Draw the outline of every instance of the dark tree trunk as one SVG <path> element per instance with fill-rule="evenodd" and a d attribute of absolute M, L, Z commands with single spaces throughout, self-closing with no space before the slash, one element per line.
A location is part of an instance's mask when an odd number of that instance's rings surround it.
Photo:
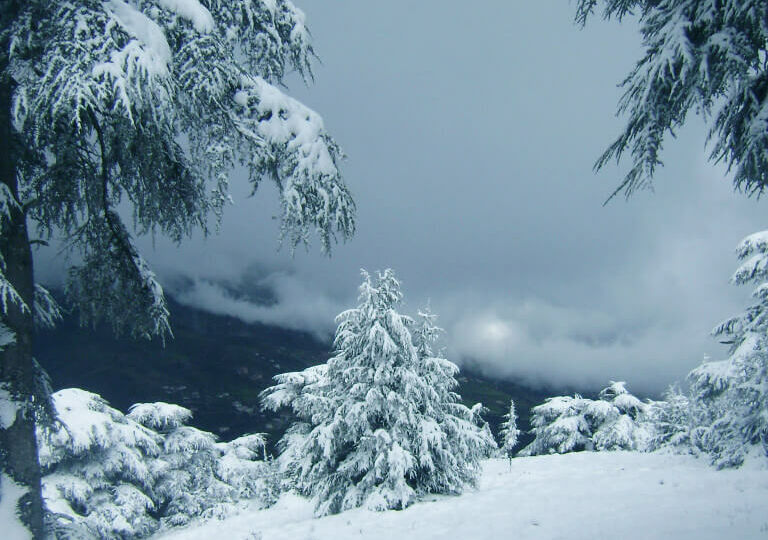
<path fill-rule="evenodd" d="M 32 355 L 34 281 L 32 257 L 24 209 L 19 207 L 11 210 L 9 218 L 2 218 L 2 227 L 0 237 L 0 252 L 5 262 L 5 277 L 14 287 L 26 304 L 26 310 L 9 301 L 6 312 L 0 311 L 1 320 L 15 335 L 15 342 L 7 345 L 0 355 L 0 381 L 18 402 L 23 405 L 18 411 L 14 423 L 5 430 L 0 429 L 0 468 L 17 483 L 29 489 L 28 493 L 19 501 L 19 509 L 22 520 L 31 531 L 34 538 L 44 538 L 44 517 L 41 490 L 41 477 L 35 428 L 35 420 L 40 406 L 44 406 L 48 399 L 40 383 L 38 370 Z M 10 117 L 10 108 L 14 82 L 4 71 L 4 66 L 0 64 L 0 181 L 8 187 L 13 195 L 18 198 L 17 167 L 18 148 Z"/>

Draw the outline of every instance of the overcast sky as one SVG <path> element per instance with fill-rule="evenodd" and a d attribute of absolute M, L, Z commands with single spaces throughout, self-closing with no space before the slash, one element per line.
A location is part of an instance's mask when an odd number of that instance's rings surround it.
<path fill-rule="evenodd" d="M 333 332 L 333 316 L 355 303 L 360 269 L 394 268 L 403 285 L 407 311 L 412 312 L 429 300 L 446 332 L 444 342 L 448 358 L 462 364 L 472 363 L 493 374 L 532 383 L 567 384 L 590 389 L 614 379 L 626 380 L 636 392 L 658 392 L 708 356 L 719 360 L 726 350 L 708 335 L 714 324 L 743 308 L 750 294 L 727 283 L 736 263 L 734 248 L 741 238 L 764 227 L 765 204 L 734 193 L 724 170 L 706 162 L 705 123 L 696 117 L 666 147 L 654 190 L 602 205 L 627 168 L 610 166 L 596 176 L 591 165 L 624 125 L 614 114 L 622 80 L 640 54 L 639 36 L 630 20 L 620 24 L 595 20 L 583 31 L 572 25 L 573 1 L 509 2 L 295 0 L 306 13 L 319 58 L 314 85 L 289 82 L 289 93 L 323 115 L 326 126 L 348 154 L 342 170 L 358 204 L 358 232 L 351 242 L 337 246 L 331 259 L 322 256 L 317 243 L 307 252 L 277 251 L 278 208 L 275 190 L 266 183 L 254 199 L 248 199 L 245 180 L 233 181 L 236 205 L 229 209 L 218 237 L 187 242 L 180 250 L 162 240 L 144 242 L 145 254 L 171 289 L 179 274 L 198 280 L 183 296 L 183 301 L 220 312 L 323 334 Z M 272 288 L 279 301 L 268 309 L 226 292 L 209 280 Z"/>

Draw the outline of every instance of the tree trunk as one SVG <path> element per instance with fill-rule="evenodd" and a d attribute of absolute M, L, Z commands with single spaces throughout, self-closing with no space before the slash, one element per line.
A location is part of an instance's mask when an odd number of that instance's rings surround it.
<path fill-rule="evenodd" d="M 23 522 L 28 528 L 34 538 L 44 538 L 44 518 L 41 489 L 41 474 L 35 430 L 36 415 L 48 399 L 40 382 L 38 370 L 32 354 L 34 282 L 32 256 L 26 221 L 26 211 L 19 207 L 11 210 L 9 218 L 3 218 L 0 239 L 0 252 L 5 262 L 5 277 L 14 287 L 26 304 L 26 310 L 8 301 L 6 312 L 0 309 L 0 319 L 15 335 L 15 342 L 7 345 L 0 355 L 0 381 L 20 406 L 14 423 L 6 429 L 0 429 L 0 468 L 18 484 L 27 488 L 28 492 L 19 501 L 18 509 Z M 13 195 L 18 198 L 18 186 L 16 168 L 18 153 L 17 138 L 12 127 L 10 113 L 14 81 L 5 73 L 4 66 L 0 66 L 0 181 L 8 187 Z"/>

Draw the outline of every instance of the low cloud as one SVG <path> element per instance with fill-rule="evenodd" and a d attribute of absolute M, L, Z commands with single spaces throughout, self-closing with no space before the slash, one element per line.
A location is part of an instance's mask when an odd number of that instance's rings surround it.
<path fill-rule="evenodd" d="M 269 300 L 257 301 L 244 294 L 240 294 L 238 288 L 200 278 L 196 279 L 173 292 L 174 296 L 180 303 L 216 314 L 233 316 L 247 323 L 259 323 L 310 332 L 320 340 L 327 341 L 332 337 L 334 329 L 334 318 L 341 311 L 341 307 L 333 299 L 289 274 L 275 273 L 249 285 L 267 293 Z"/>
<path fill-rule="evenodd" d="M 626 380 L 633 391 L 657 394 L 703 359 L 706 353 L 706 331 L 681 325 L 672 327 L 651 321 L 616 319 L 607 313 L 590 309 L 562 308 L 537 300 L 528 300 L 517 306 L 488 308 L 468 312 L 451 322 L 446 337 L 447 352 L 460 364 L 493 376 L 516 380 L 533 386 L 568 387 L 584 391 L 595 391 L 611 380 Z"/>

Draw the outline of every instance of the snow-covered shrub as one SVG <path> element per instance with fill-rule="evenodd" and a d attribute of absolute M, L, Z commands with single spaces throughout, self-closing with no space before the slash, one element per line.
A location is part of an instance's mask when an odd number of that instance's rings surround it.
<path fill-rule="evenodd" d="M 317 514 L 322 515 L 361 506 L 379 510 L 405 508 L 425 493 L 460 493 L 466 485 L 475 485 L 480 472 L 479 458 L 496 444 L 488 433 L 477 425 L 472 411 L 460 403 L 456 392 L 456 365 L 433 354 L 431 346 L 439 331 L 431 314 L 423 312 L 420 324 L 396 311 L 402 297 L 399 283 L 390 269 L 379 274 L 375 285 L 366 271 L 360 290 L 360 305 L 340 314 L 334 343 L 335 355 L 324 365 L 275 376 L 277 384 L 262 393 L 264 406 L 273 410 L 288 405 L 299 418 L 282 439 L 280 465 L 298 491 L 315 499 Z"/>
<path fill-rule="evenodd" d="M 260 434 L 245 436 L 228 443 L 217 443 L 215 435 L 175 422 L 176 418 L 184 418 L 175 414 L 168 420 L 161 415 L 157 417 L 161 422 L 148 425 L 160 430 L 164 437 L 162 452 L 151 466 L 156 478 L 155 492 L 162 517 L 160 522 L 165 526 L 178 526 L 186 524 L 195 516 L 223 518 L 235 509 L 235 503 L 242 499 L 257 499 L 266 506 L 277 499 L 277 488 L 273 489 L 269 462 L 261 460 L 265 440 Z M 160 407 L 162 411 L 175 412 L 165 403 L 143 404 L 142 407 Z M 138 408 L 133 408 L 129 416 L 137 412 Z"/>
<path fill-rule="evenodd" d="M 644 450 L 648 444 L 649 432 L 641 417 L 648 407 L 625 389 L 624 382 L 612 382 L 609 386 L 601 391 L 597 400 L 593 400 L 579 396 L 560 396 L 549 398 L 543 404 L 533 408 L 531 422 L 535 439 L 519 453 L 524 456 L 585 450 Z"/>
<path fill-rule="evenodd" d="M 599 399 L 588 406 L 585 413 L 593 428 L 592 440 L 595 450 L 643 450 L 647 447 L 649 434 L 641 418 L 648 406 L 626 390 L 624 382 L 615 382 L 611 381 L 610 385 L 600 392 Z M 610 404 L 611 409 L 602 404 Z"/>
<path fill-rule="evenodd" d="M 157 529 L 159 524 L 152 514 L 156 507 L 153 498 L 154 477 L 149 463 L 161 452 L 162 437 L 111 408 L 100 396 L 78 389 L 66 389 L 54 393 L 52 398 L 59 421 L 52 430 L 40 433 L 40 461 L 43 472 L 43 496 L 58 535 L 78 537 L 85 530 L 92 536 L 104 538 L 135 538 L 145 536 Z"/>
<path fill-rule="evenodd" d="M 226 443 L 217 442 L 214 435 L 183 424 L 193 416 L 188 409 L 163 402 L 134 405 L 127 416 L 110 407 L 100 396 L 78 389 L 66 389 L 52 394 L 59 421 L 53 430 L 39 433 L 42 440 L 40 458 L 44 472 L 43 491 L 56 534 L 62 537 L 141 538 L 160 528 L 185 524 L 193 517 L 220 517 L 231 513 L 240 500 L 256 501 L 266 506 L 276 500 L 278 488 L 273 466 L 264 454 L 264 438 L 260 435 L 247 435 Z"/>
<path fill-rule="evenodd" d="M 589 427 L 583 414 L 586 400 L 578 395 L 572 396 L 558 396 L 549 398 L 542 404 L 535 407 L 531 410 L 531 418 L 532 432 L 535 436 L 534 440 L 520 452 L 520 456 L 526 456 L 550 453 L 563 453 L 591 448 Z"/>
<path fill-rule="evenodd" d="M 643 419 L 650 432 L 648 450 L 668 449 L 679 452 L 689 453 L 695 449 L 691 446 L 691 434 L 694 429 L 693 413 L 690 398 L 674 386 L 666 390 L 663 401 L 649 401 Z"/>

